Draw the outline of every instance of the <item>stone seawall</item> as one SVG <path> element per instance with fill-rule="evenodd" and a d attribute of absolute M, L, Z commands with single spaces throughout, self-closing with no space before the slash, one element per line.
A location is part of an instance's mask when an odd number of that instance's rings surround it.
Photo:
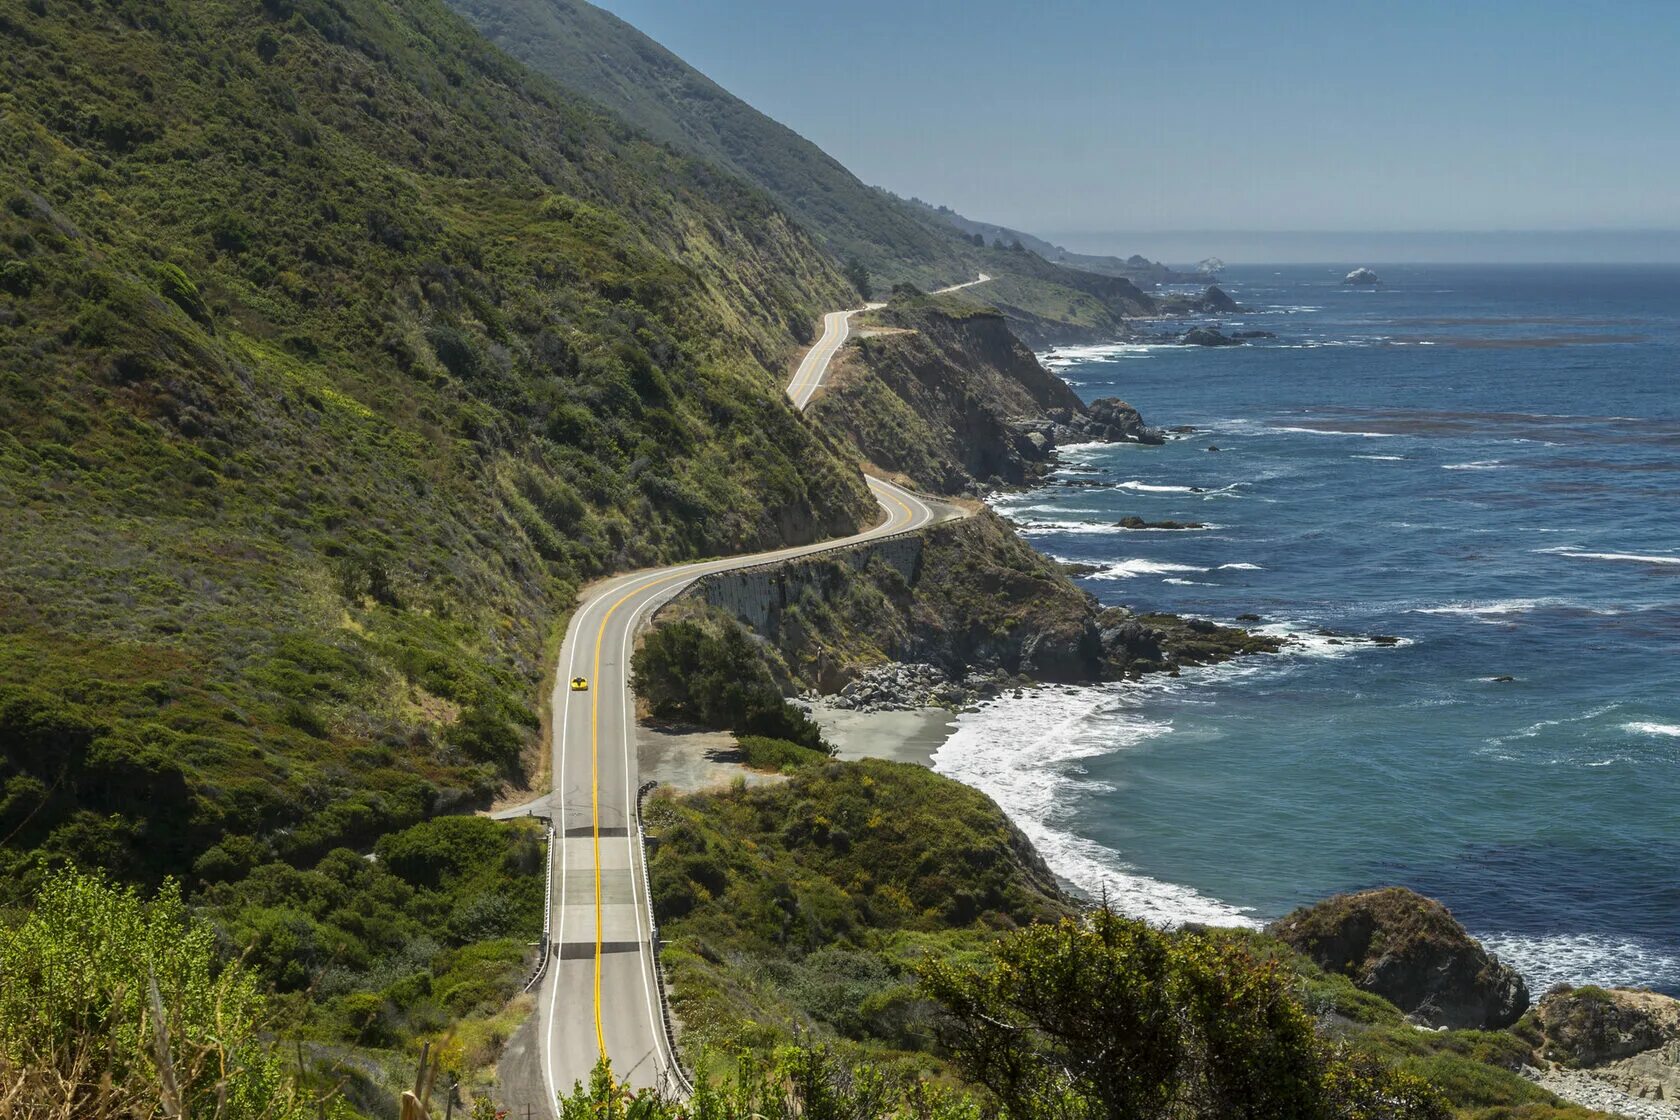
<path fill-rule="evenodd" d="M 779 634 L 781 614 L 810 590 L 826 602 L 838 597 L 845 584 L 876 563 L 897 573 L 907 587 L 913 585 L 919 577 L 925 543 L 921 531 L 913 531 L 875 541 L 826 551 L 799 559 L 711 574 L 697 579 L 672 601 L 698 600 L 707 606 L 722 610 L 761 637 L 773 639 Z"/>

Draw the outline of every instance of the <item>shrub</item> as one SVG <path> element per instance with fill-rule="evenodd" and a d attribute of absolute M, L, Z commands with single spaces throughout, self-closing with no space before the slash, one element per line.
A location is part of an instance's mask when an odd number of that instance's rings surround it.
<path fill-rule="evenodd" d="M 756 769 L 776 771 L 789 771 L 812 763 L 826 760 L 830 755 L 826 752 L 813 749 L 788 740 L 751 735 L 737 737 L 737 743 L 746 765 Z"/>
<path fill-rule="evenodd" d="M 21 1089 L 39 1115 L 151 1115 L 161 1100 L 174 1115 L 219 1115 L 231 1120 L 288 1120 L 317 1114 L 314 1105 L 297 1100 L 280 1063 L 261 1041 L 266 1006 L 252 975 L 239 963 L 218 966 L 215 935 L 206 923 L 189 919 L 176 885 L 168 883 L 149 903 L 99 877 L 70 870 L 48 879 L 25 917 L 0 935 L 0 1083 Z"/>

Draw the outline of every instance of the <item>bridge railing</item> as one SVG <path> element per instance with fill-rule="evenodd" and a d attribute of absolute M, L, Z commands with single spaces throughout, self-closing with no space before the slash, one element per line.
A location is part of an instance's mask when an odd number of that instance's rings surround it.
<path fill-rule="evenodd" d="M 551 953 L 552 938 L 551 931 L 554 875 L 554 849 L 555 829 L 553 820 L 550 816 L 546 821 L 545 858 L 545 888 L 542 932 L 538 958 L 532 973 L 521 990 L 528 993 L 539 983 L 546 970 Z"/>

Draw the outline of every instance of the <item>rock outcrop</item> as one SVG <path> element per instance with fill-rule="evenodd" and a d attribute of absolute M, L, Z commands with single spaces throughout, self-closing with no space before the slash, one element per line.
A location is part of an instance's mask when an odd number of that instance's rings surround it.
<path fill-rule="evenodd" d="M 1652 992 L 1633 989 L 1609 989 L 1593 986 L 1574 988 L 1562 986 L 1549 990 L 1536 1007 L 1535 1021 L 1545 1034 L 1542 1057 L 1577 1067 L 1592 1067 L 1629 1058 L 1680 1040 L 1680 1001 Z"/>
<path fill-rule="evenodd" d="M 1634 1117 L 1648 1114 L 1627 1104 L 1633 1101 L 1680 1101 L 1680 1000 L 1647 990 L 1590 986 L 1571 988 L 1561 985 L 1547 992 L 1536 1008 L 1532 1021 L 1541 1036 L 1537 1049 L 1541 1060 L 1558 1064 L 1542 1075 L 1542 1083 L 1558 1091 L 1570 1087 L 1569 1099 L 1601 1107 L 1607 1102 L 1614 1112 Z M 1561 1078 L 1570 1079 L 1565 1087 L 1550 1083 Z"/>
<path fill-rule="evenodd" d="M 1368 268 L 1360 267 L 1351 271 L 1344 277 L 1342 284 L 1346 286 L 1375 287 L 1382 285 L 1382 280 L 1375 272 Z"/>
<path fill-rule="evenodd" d="M 919 705 L 931 694 L 948 703 L 952 681 L 972 695 L 982 684 L 1095 682 L 1221 661 L 1244 654 L 1279 650 L 1280 639 L 1210 622 L 1102 607 L 991 512 L 984 512 L 915 534 L 785 563 L 703 577 L 660 614 L 669 619 L 693 608 L 722 610 L 764 639 L 786 667 L 785 687 L 843 694 L 854 680 L 865 680 L 850 696 L 854 704 L 889 706 L 896 695 Z M 878 668 L 886 660 L 916 669 Z"/>
<path fill-rule="evenodd" d="M 1178 340 L 1184 344 L 1211 347 L 1242 345 L 1242 340 L 1226 335 L 1216 327 L 1197 327 L 1186 332 Z"/>
<path fill-rule="evenodd" d="M 1225 314 L 1247 310 L 1217 285 L 1209 285 L 1200 296 L 1177 294 L 1160 297 L 1157 302 L 1158 312 L 1163 315 L 1176 316 L 1196 313 L 1215 314 Z"/>
<path fill-rule="evenodd" d="M 1513 1024 L 1529 1006 L 1529 993 L 1519 973 L 1484 950 L 1442 904 L 1399 886 L 1335 897 L 1295 911 L 1273 925 L 1270 932 L 1329 971 L 1345 974 L 1360 988 L 1388 999 L 1418 1023 L 1432 1027 L 1495 1029 Z"/>
<path fill-rule="evenodd" d="M 903 296 L 859 327 L 859 339 L 840 353 L 827 386 L 807 411 L 819 426 L 851 442 L 861 457 L 888 471 L 905 474 L 922 487 L 944 494 L 979 494 L 996 486 L 1029 484 L 1051 469 L 1057 444 L 1072 442 L 1163 442 L 1165 436 L 1146 425 L 1133 407 L 1115 398 L 1085 405 L 1064 380 L 1045 368 L 1012 332 L 1010 322 L 992 311 L 951 306 L 917 295 Z"/>
<path fill-rule="evenodd" d="M 1054 409 L 1047 415 L 1054 426 L 1054 436 L 1059 443 L 1090 442 L 1104 442 L 1108 443 L 1131 442 L 1153 445 L 1165 443 L 1165 433 L 1147 425 L 1136 408 L 1119 398 L 1102 398 L 1092 402 L 1081 410 Z"/>
<path fill-rule="evenodd" d="M 1138 515 L 1128 515 L 1115 524 L 1121 528 L 1129 530 L 1195 530 L 1205 528 L 1205 524 L 1200 522 L 1182 522 L 1174 520 L 1148 521 Z"/>
<path fill-rule="evenodd" d="M 1203 294 L 1201 302 L 1205 310 L 1214 313 L 1223 313 L 1239 311 L 1241 307 L 1233 298 L 1216 285 L 1209 285 Z"/>

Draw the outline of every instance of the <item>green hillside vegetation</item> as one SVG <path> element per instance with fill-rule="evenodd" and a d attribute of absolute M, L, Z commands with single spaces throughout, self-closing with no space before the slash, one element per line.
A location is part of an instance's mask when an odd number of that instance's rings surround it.
<path fill-rule="evenodd" d="M 263 1033 L 270 1024 L 258 977 L 241 963 L 223 964 L 211 925 L 191 918 L 173 884 L 148 901 L 97 876 L 63 872 L 45 880 L 29 911 L 0 926 L 0 1117 L 151 1117 L 159 1114 L 217 1116 L 230 1120 L 301 1120 L 326 1115 L 325 1101 L 299 1087 Z M 339 1101 L 332 1100 L 332 1117 L 344 1116 Z"/>
<path fill-rule="evenodd" d="M 1518 1031 L 1419 1031 L 1391 1004 L 1316 966 L 1270 936 L 1240 929 L 1161 932 L 1098 908 L 1079 917 L 1028 843 L 987 796 L 921 767 L 869 760 L 802 764 L 786 782 L 649 801 L 650 877 L 686 1056 L 723 1081 L 711 1089 L 718 1116 L 750 1115 L 731 1094 L 773 1082 L 796 1098 L 828 1092 L 857 1116 L 999 1107 L 1011 1118 L 1088 1115 L 1188 1118 L 1206 1116 L 1584 1120 L 1596 1114 L 1563 1103 L 1513 1072 L 1533 1048 Z M 918 1105 L 929 1079 L 956 1092 Z M 730 1057 L 744 1047 L 752 1056 L 742 1077 Z M 827 1078 L 830 1068 L 860 1071 L 857 1080 Z"/>
<path fill-rule="evenodd" d="M 508 53 L 608 108 L 672 147 L 740 175 L 770 193 L 802 226 L 818 236 L 837 259 L 859 262 L 883 290 L 898 281 L 934 288 L 973 278 L 979 271 L 1011 281 L 979 298 L 998 300 L 1000 308 L 1044 338 L 1118 336 L 1124 316 L 1145 313 L 1150 300 L 1126 281 L 1055 265 L 1035 254 L 978 244 L 925 207 L 867 185 L 815 145 L 734 96 L 624 21 L 581 0 L 448 0 L 451 4 Z"/>
<path fill-rule="evenodd" d="M 649 803 L 650 879 L 676 998 L 674 1008 L 685 1027 L 685 1048 L 727 1055 L 744 1046 L 766 1053 L 806 1029 L 864 1045 L 878 1056 L 929 1048 L 928 1004 L 916 991 L 915 963 L 926 956 L 970 953 L 1001 930 L 1070 912 L 1066 901 L 1031 846 L 985 795 L 916 766 L 871 760 L 857 763 L 814 762 L 795 768 L 789 781 L 680 798 L 658 793 Z M 925 1056 L 911 1059 L 912 1066 L 938 1066 Z"/>
<path fill-rule="evenodd" d="M 485 1001 L 439 990 L 467 945 L 488 945 L 479 972 L 515 973 L 533 910 L 516 896 L 469 915 L 440 902 L 368 939 L 313 905 L 428 889 L 353 856 L 436 815 L 485 804 L 503 783 L 522 780 L 547 648 L 578 583 L 606 571 L 852 531 L 874 508 L 859 475 L 784 402 L 780 370 L 823 311 L 852 298 L 829 262 L 762 192 L 666 149 L 500 54 L 435 0 L 393 6 L 366 0 L 0 2 L 0 507 L 7 541 L 0 574 L 0 893 L 17 900 L 68 860 L 152 887 L 174 874 L 196 900 L 209 885 L 233 948 L 270 938 L 256 963 L 287 992 L 338 968 L 338 995 L 383 991 L 393 1012 L 362 1015 L 392 1040 Z M 501 826 L 482 839 L 488 862 L 524 860 L 525 841 Z M 317 1028 L 342 1035 L 352 1013 L 333 995 Z M 435 980 L 431 995 L 399 987 L 408 967 Z"/>

